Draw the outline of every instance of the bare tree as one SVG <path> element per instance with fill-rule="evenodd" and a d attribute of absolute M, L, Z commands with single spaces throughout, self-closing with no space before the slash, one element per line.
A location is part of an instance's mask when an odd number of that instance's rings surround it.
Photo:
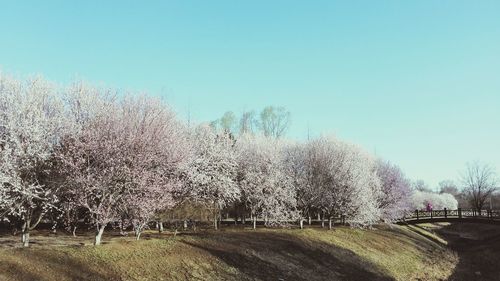
<path fill-rule="evenodd" d="M 284 135 L 290 124 L 290 119 L 291 115 L 289 111 L 288 111 L 283 107 L 277 107 L 269 106 L 264 108 L 260 115 L 260 127 L 265 136 L 278 138 Z"/>
<path fill-rule="evenodd" d="M 237 118 L 235 114 L 231 111 L 226 111 L 223 116 L 220 118 L 211 122 L 210 124 L 215 130 L 219 131 L 219 130 L 227 134 L 232 134 L 236 131 L 237 125 Z"/>
<path fill-rule="evenodd" d="M 227 133 L 233 133 L 236 127 L 237 118 L 235 114 L 231 111 L 229 111 L 225 113 L 220 120 L 220 124 L 222 129 Z"/>
<path fill-rule="evenodd" d="M 255 132 L 255 128 L 258 123 L 255 116 L 255 112 L 253 111 L 247 111 L 242 114 L 240 120 L 239 133 L 242 134 L 252 134 Z"/>
<path fill-rule="evenodd" d="M 455 182 L 451 180 L 445 180 L 440 182 L 439 181 L 439 186 L 440 190 L 439 193 L 449 193 L 455 196 L 459 195 L 460 192 L 459 191 L 457 186 Z"/>
<path fill-rule="evenodd" d="M 428 192 L 432 192 L 432 191 L 426 182 L 422 180 L 417 180 L 412 183 L 412 188 L 417 191 Z"/>
<path fill-rule="evenodd" d="M 497 184 L 496 174 L 492 166 L 484 163 L 478 162 L 473 162 L 471 163 L 467 163 L 465 172 L 461 175 L 461 179 L 463 186 L 463 190 L 472 207 L 476 209 L 481 210 L 483 207 L 487 198 L 496 190 L 496 182 Z"/>

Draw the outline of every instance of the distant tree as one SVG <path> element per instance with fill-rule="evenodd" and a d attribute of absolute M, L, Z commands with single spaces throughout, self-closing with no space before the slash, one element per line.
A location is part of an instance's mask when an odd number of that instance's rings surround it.
<path fill-rule="evenodd" d="M 291 116 L 290 112 L 283 107 L 277 107 L 269 106 L 264 108 L 260 114 L 260 119 L 259 126 L 265 136 L 270 137 L 279 138 L 283 136 L 286 132 L 289 127 L 290 123 Z"/>
<path fill-rule="evenodd" d="M 451 180 L 446 180 L 439 182 L 440 193 L 447 193 L 451 194 L 455 196 L 459 194 L 460 192 L 455 182 Z"/>
<path fill-rule="evenodd" d="M 492 166 L 484 163 L 476 162 L 468 163 L 467 162 L 465 171 L 461 175 L 461 181 L 463 185 L 463 190 L 472 207 L 479 210 L 483 209 L 485 202 L 493 193 L 497 188 L 496 186 L 498 181 L 497 182 L 496 174 Z"/>
<path fill-rule="evenodd" d="M 256 116 L 254 111 L 247 111 L 242 114 L 240 118 L 239 131 L 240 134 L 254 134 L 256 129 L 257 124 L 258 126 L 258 121 L 256 120 Z"/>
<path fill-rule="evenodd" d="M 221 131 L 227 134 L 234 134 L 236 131 L 238 126 L 237 125 L 237 118 L 235 114 L 231 111 L 226 111 L 222 117 L 218 119 L 211 122 L 210 121 L 210 126 L 217 131 Z"/>
<path fill-rule="evenodd" d="M 432 191 L 426 182 L 422 180 L 417 180 L 412 183 L 412 188 L 415 190 L 425 192 L 432 192 Z"/>
<path fill-rule="evenodd" d="M 236 115 L 231 111 L 227 111 L 221 118 L 220 121 L 220 125 L 222 129 L 223 130 L 227 133 L 234 133 L 235 129 L 236 131 L 237 124 L 236 126 L 237 119 Z"/>
<path fill-rule="evenodd" d="M 450 194 L 454 196 L 458 202 L 458 207 L 462 208 L 466 208 L 470 206 L 469 202 L 466 197 L 467 197 L 459 188 L 455 181 L 451 180 L 444 180 L 439 183 L 439 193 L 441 194 L 446 193 Z"/>
<path fill-rule="evenodd" d="M 445 208 L 449 210 L 454 210 L 458 208 L 458 203 L 452 194 L 444 193 L 440 194 L 432 192 L 422 191 L 417 190 L 413 192 L 411 199 L 413 209 L 425 210 L 428 204 L 430 204 L 434 210 L 441 210 Z"/>

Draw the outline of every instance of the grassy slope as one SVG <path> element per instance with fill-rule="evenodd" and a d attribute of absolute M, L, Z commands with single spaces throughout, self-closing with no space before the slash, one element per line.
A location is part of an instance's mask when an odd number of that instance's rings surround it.
<path fill-rule="evenodd" d="M 13 248 L 0 248 L 0 280 L 280 280 L 376 280 L 440 280 L 449 277 L 458 261 L 457 256 L 443 245 L 441 240 L 423 228 L 381 226 L 371 230 L 362 230 L 346 228 L 337 228 L 333 231 L 318 229 L 292 230 L 277 230 L 263 229 L 255 231 L 238 229 L 228 229 L 217 232 L 205 232 L 174 237 L 166 235 L 161 239 L 155 238 L 136 242 L 124 239 L 115 239 L 110 243 L 100 247 L 84 246 L 38 246 L 27 249 Z"/>

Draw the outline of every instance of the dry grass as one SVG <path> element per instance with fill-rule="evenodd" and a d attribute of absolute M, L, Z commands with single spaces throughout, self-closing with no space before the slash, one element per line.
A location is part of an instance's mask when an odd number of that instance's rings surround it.
<path fill-rule="evenodd" d="M 421 229 L 415 229 L 411 226 L 380 226 L 376 229 L 369 231 L 342 228 L 335 231 L 335 236 L 328 233 L 310 233 L 309 237 L 312 239 L 318 239 L 343 248 L 351 250 L 357 255 L 370 262 L 377 268 L 382 270 L 386 275 L 398 280 L 443 280 L 452 274 L 455 266 L 458 262 L 457 255 L 445 247 L 446 242 L 433 234 Z M 303 233 L 307 235 L 308 231 Z"/>
<path fill-rule="evenodd" d="M 32 236 L 35 243 L 30 249 L 15 248 L 11 245 L 18 244 L 17 237 L 3 236 L 0 241 L 0 280 L 280 280 L 445 280 L 451 275 L 458 260 L 456 255 L 424 228 L 418 230 L 404 226 L 379 226 L 370 230 L 363 230 L 340 227 L 330 231 L 316 228 L 303 230 L 261 229 L 255 231 L 238 228 L 226 228 L 219 232 L 207 231 L 199 233 L 188 233 L 174 237 L 169 234 L 146 233 L 142 241 L 114 236 L 105 236 L 106 244 L 99 247 L 88 246 L 92 241 L 91 236 L 83 236 L 75 240 L 71 237 L 50 235 L 46 233 L 36 233 Z"/>

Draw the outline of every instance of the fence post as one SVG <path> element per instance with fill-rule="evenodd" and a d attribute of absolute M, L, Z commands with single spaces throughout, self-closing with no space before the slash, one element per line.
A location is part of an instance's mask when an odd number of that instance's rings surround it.
<path fill-rule="evenodd" d="M 417 208 L 416 213 L 417 220 L 419 220 L 419 211 Z"/>
<path fill-rule="evenodd" d="M 462 217 L 462 209 L 460 208 L 458 208 L 458 214 L 460 220 Z"/>
<path fill-rule="evenodd" d="M 444 208 L 444 215 L 446 219 L 447 217 L 447 208 Z"/>

